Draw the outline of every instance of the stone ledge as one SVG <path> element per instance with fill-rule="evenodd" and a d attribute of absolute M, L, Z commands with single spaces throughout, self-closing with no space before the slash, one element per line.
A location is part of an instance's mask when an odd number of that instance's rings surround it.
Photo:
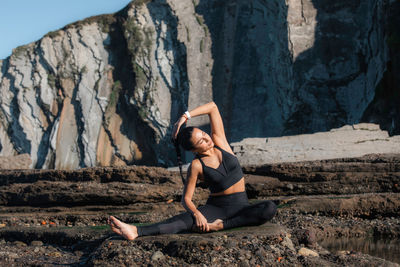
<path fill-rule="evenodd" d="M 378 124 L 363 123 L 352 125 L 346 125 L 340 128 L 334 129 L 327 132 L 289 136 L 265 138 L 246 138 L 239 142 L 232 143 L 233 150 L 242 165 L 247 165 L 304 161 L 353 157 L 360 157 L 367 154 L 378 153 L 400 153 L 400 136 L 395 136 L 389 137 L 387 131 L 381 131 Z"/>

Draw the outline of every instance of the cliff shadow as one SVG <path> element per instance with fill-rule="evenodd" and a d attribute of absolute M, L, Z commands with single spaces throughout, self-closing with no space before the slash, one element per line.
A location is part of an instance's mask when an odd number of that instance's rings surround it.
<path fill-rule="evenodd" d="M 284 93 L 291 90 L 290 68 L 291 64 L 291 57 L 288 49 L 287 8 L 284 0 L 262 1 L 247 1 L 241 0 L 231 1 L 215 0 L 211 1 L 199 0 L 195 8 L 196 13 L 202 16 L 209 30 L 212 41 L 211 53 L 214 60 L 212 71 L 213 100 L 218 106 L 222 115 L 226 134 L 229 142 L 235 142 L 247 137 L 280 136 L 283 129 L 284 113 Z"/>
<path fill-rule="evenodd" d="M 295 38 L 291 41 L 293 49 L 293 75 L 296 106 L 286 124 L 284 134 L 289 135 L 327 131 L 331 129 L 359 123 L 368 105 L 374 96 L 375 88 L 385 69 L 385 50 L 383 18 L 385 5 L 378 1 L 354 1 L 350 2 L 343 0 L 333 2 L 332 1 L 302 1 L 302 16 L 290 22 L 291 34 L 305 37 Z M 304 25 L 315 20 L 315 28 L 311 31 Z M 305 36 L 308 32 L 309 36 Z"/>
<path fill-rule="evenodd" d="M 324 131 L 350 124 L 359 123 L 368 105 L 373 100 L 375 88 L 385 68 L 385 48 L 383 22 L 385 11 L 385 3 L 377 1 L 315 1 L 288 1 L 288 7 L 285 1 L 247 1 L 197 0 L 195 12 L 202 15 L 211 35 L 214 63 L 212 71 L 213 81 L 213 99 L 220 108 L 229 142 L 235 142 L 247 137 L 269 137 L 310 133 Z"/>
<path fill-rule="evenodd" d="M 373 100 L 365 111 L 361 120 L 361 122 L 371 122 L 380 124 L 381 128 L 388 131 L 389 135 L 400 135 L 400 76 L 398 75 L 400 72 L 400 15 L 400 1 L 393 1 L 388 8 L 388 15 L 386 18 L 385 28 L 386 42 L 388 47 L 389 61 L 387 62 L 386 69 L 382 79 L 376 89 L 375 95 Z"/>

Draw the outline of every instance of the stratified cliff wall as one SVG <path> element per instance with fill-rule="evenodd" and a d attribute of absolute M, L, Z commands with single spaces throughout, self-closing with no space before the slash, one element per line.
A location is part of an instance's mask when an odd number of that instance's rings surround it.
<path fill-rule="evenodd" d="M 361 121 L 377 123 L 384 129 L 388 130 L 390 135 L 400 134 L 400 51 L 400 16 L 398 15 L 400 12 L 400 1 L 391 1 L 386 17 L 385 38 L 390 57 L 386 63 L 386 69 L 383 77 L 376 88 L 374 98 L 364 113 Z"/>
<path fill-rule="evenodd" d="M 377 84 L 381 79 L 388 59 L 385 41 L 385 17 L 387 6 L 386 1 L 334 1 L 290 0 L 284 1 L 200 1 L 197 11 L 204 15 L 213 37 L 213 55 L 215 62 L 213 70 L 213 79 L 215 101 L 224 107 L 224 116 L 229 125 L 230 140 L 237 141 L 245 137 L 280 136 L 329 130 L 347 124 L 358 123 L 368 105 L 374 97 Z"/>
<path fill-rule="evenodd" d="M 211 76 L 206 65 L 212 64 L 208 47 L 210 42 L 204 30 L 195 19 L 193 3 L 189 2 L 176 8 L 164 1 L 155 1 L 147 3 L 133 3 L 117 14 L 94 17 L 69 25 L 58 31 L 50 33 L 40 40 L 25 46 L 16 48 L 11 56 L 2 62 L 1 85 L 1 117 L 0 138 L 2 155 L 29 153 L 32 159 L 32 168 L 55 168 L 72 169 L 86 166 L 139 164 L 160 165 L 171 164 L 171 144 L 169 144 L 170 126 L 187 107 L 190 95 L 189 84 L 201 95 L 206 89 L 210 91 L 208 97 L 194 94 L 191 105 L 195 106 L 211 100 Z M 200 53 L 200 39 L 202 43 L 204 53 Z M 178 22 L 178 16 L 185 18 Z"/>
<path fill-rule="evenodd" d="M 0 62 L 0 156 L 30 153 L 33 168 L 73 169 L 88 166 L 142 164 L 164 166 L 174 165 L 175 157 L 170 138 L 173 123 L 184 111 L 213 100 L 217 103 L 223 117 L 229 142 L 251 137 L 267 137 L 323 131 L 360 121 L 366 109 L 376 95 L 375 90 L 382 77 L 389 59 L 386 41 L 386 17 L 390 2 L 374 0 L 347 2 L 277 0 L 264 1 L 144 0 L 134 1 L 118 13 L 93 17 L 68 25 L 62 29 L 48 34 L 39 41 L 14 49 L 13 54 Z M 195 117 L 190 123 L 203 127 L 208 123 L 207 116 Z"/>

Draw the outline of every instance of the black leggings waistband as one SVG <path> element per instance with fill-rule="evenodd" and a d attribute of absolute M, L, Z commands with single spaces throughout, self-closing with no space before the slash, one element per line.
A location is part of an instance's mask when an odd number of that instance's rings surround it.
<path fill-rule="evenodd" d="M 249 204 L 248 199 L 248 197 L 246 191 L 242 191 L 244 192 L 238 192 L 227 195 L 211 196 L 207 200 L 206 204 L 209 204 L 217 206 L 227 206 L 240 204 L 243 205 Z"/>

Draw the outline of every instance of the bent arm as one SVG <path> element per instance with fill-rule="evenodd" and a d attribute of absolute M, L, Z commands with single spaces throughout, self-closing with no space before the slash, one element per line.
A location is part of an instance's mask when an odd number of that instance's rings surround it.
<path fill-rule="evenodd" d="M 208 103 L 200 106 L 190 111 L 189 113 L 191 117 L 195 117 L 201 115 L 208 114 L 210 119 L 211 129 L 211 136 L 214 142 L 218 145 L 223 147 L 224 148 L 230 148 L 225 134 L 223 122 L 222 118 L 217 105 L 216 105 L 214 101 L 212 101 Z"/>

